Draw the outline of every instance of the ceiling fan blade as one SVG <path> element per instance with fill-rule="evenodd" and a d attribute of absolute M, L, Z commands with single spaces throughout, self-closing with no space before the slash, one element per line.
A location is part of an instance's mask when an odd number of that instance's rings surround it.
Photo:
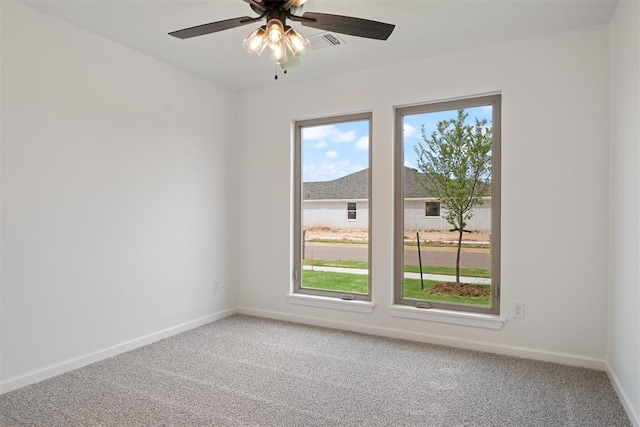
<path fill-rule="evenodd" d="M 264 17 L 252 18 L 246 16 L 204 24 L 176 31 L 170 32 L 169 35 L 182 39 L 185 39 L 208 34 L 217 32 L 242 26 L 261 20 Z"/>
<path fill-rule="evenodd" d="M 258 9 L 259 10 L 262 12 L 266 12 L 268 10 L 261 4 L 261 0 L 260 1 L 252 0 L 242 0 L 244 1 L 250 5 L 254 10 Z"/>
<path fill-rule="evenodd" d="M 395 27 L 395 25 L 375 21 L 352 17 L 320 13 L 307 12 L 302 15 L 302 25 L 343 34 L 367 38 L 382 40 L 388 39 Z"/>

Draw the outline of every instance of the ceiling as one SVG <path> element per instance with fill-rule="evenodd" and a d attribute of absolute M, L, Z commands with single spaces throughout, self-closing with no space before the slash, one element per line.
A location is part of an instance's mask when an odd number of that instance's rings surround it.
<path fill-rule="evenodd" d="M 243 91 L 281 84 L 285 81 L 298 81 L 420 58 L 608 22 L 619 0 L 309 0 L 298 14 L 309 11 L 352 16 L 395 24 L 396 28 L 387 42 L 340 35 L 346 44 L 310 52 L 301 58 L 301 64 L 274 80 L 276 68 L 267 54 L 258 57 L 248 54 L 241 45 L 242 41 L 258 24 L 253 24 L 209 35 L 183 40 L 168 36 L 168 32 L 214 21 L 244 16 L 257 17 L 246 2 L 239 0 L 19 0 L 31 7 L 221 85 L 237 91 Z M 287 21 L 289 25 L 301 30 L 307 37 L 324 32 Z"/>

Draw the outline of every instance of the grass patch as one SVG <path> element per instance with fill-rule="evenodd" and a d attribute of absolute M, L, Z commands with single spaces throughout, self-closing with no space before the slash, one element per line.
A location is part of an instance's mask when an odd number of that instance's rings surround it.
<path fill-rule="evenodd" d="M 420 279 L 408 279 L 404 278 L 404 294 L 405 298 L 417 299 L 421 300 L 440 301 L 453 303 L 490 306 L 490 295 L 479 297 L 464 297 L 453 295 L 447 295 L 429 294 L 428 290 L 439 282 L 433 281 L 425 281 L 425 291 L 421 290 Z M 486 289 L 490 289 L 490 286 L 486 285 L 476 285 Z"/>
<path fill-rule="evenodd" d="M 363 294 L 367 294 L 368 280 L 368 275 L 349 274 L 332 272 L 327 272 L 304 270 L 302 276 L 302 287 L 310 289 L 318 289 L 342 292 L 346 292 Z"/>
<path fill-rule="evenodd" d="M 368 269 L 368 263 L 365 261 L 338 260 L 317 260 L 303 259 L 303 265 L 314 266 L 340 267 L 351 268 L 364 269 Z"/>
<path fill-rule="evenodd" d="M 305 242 L 310 243 L 320 243 L 341 244 L 354 244 L 367 245 L 369 241 L 365 240 L 342 239 L 328 239 L 317 238 L 313 239 L 306 239 Z"/>
<path fill-rule="evenodd" d="M 302 278 L 303 282 L 302 287 L 309 289 L 317 289 L 341 292 L 347 292 L 363 294 L 367 294 L 368 276 L 364 275 L 304 270 Z M 422 300 L 441 301 L 453 303 L 490 306 L 490 296 L 480 297 L 462 297 L 451 295 L 432 295 L 425 292 L 439 282 L 427 280 L 424 281 L 425 287 L 425 291 L 421 290 L 420 279 L 404 279 L 404 293 L 406 298 Z M 481 285 L 488 290 L 490 286 Z"/>
<path fill-rule="evenodd" d="M 341 267 L 348 268 L 368 269 L 368 263 L 364 261 L 332 260 L 312 260 L 306 259 L 302 261 L 304 265 L 313 266 Z M 423 266 L 423 274 L 434 274 L 455 276 L 455 268 L 451 267 L 445 267 Z M 460 271 L 461 276 L 484 278 L 491 278 L 491 273 L 489 270 L 483 269 L 461 268 Z M 405 265 L 404 270 L 406 272 L 419 273 L 420 269 L 419 266 L 411 265 Z"/>

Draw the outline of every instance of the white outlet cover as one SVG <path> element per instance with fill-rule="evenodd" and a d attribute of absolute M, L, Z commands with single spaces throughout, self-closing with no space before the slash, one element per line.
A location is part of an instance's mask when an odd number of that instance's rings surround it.
<path fill-rule="evenodd" d="M 524 318 L 525 306 L 523 302 L 514 302 L 513 305 L 513 317 L 516 318 L 520 318 L 520 319 Z"/>

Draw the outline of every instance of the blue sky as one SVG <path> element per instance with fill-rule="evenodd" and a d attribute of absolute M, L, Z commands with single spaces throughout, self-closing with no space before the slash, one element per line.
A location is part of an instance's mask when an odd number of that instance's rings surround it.
<path fill-rule="evenodd" d="M 302 148 L 303 182 L 326 181 L 333 180 L 369 167 L 369 129 L 368 120 L 358 121 L 303 128 L 302 133 Z M 422 141 L 421 128 L 423 123 L 429 135 L 440 120 L 453 118 L 457 116 L 457 110 L 428 113 L 405 116 L 403 125 L 405 153 L 404 165 L 415 168 L 417 164 L 417 156 L 412 148 Z M 469 115 L 466 122 L 473 123 L 475 117 L 480 119 L 485 118 L 491 123 L 491 106 L 486 107 L 466 108 Z"/>
<path fill-rule="evenodd" d="M 368 121 L 359 121 L 312 127 L 306 127 L 302 129 L 303 182 L 325 181 L 332 180 L 365 169 L 369 166 L 369 128 Z"/>
<path fill-rule="evenodd" d="M 417 164 L 417 156 L 413 148 L 424 141 L 422 137 L 421 127 L 424 123 L 427 135 L 430 135 L 436 128 L 438 121 L 451 119 L 457 117 L 457 110 L 449 110 L 445 111 L 411 115 L 405 116 L 403 125 L 404 135 L 404 165 L 409 167 L 416 168 Z M 469 114 L 466 120 L 467 125 L 475 123 L 475 118 L 482 119 L 487 119 L 487 125 L 490 126 L 492 118 L 492 106 L 482 106 L 484 107 L 466 108 L 465 111 Z"/>

